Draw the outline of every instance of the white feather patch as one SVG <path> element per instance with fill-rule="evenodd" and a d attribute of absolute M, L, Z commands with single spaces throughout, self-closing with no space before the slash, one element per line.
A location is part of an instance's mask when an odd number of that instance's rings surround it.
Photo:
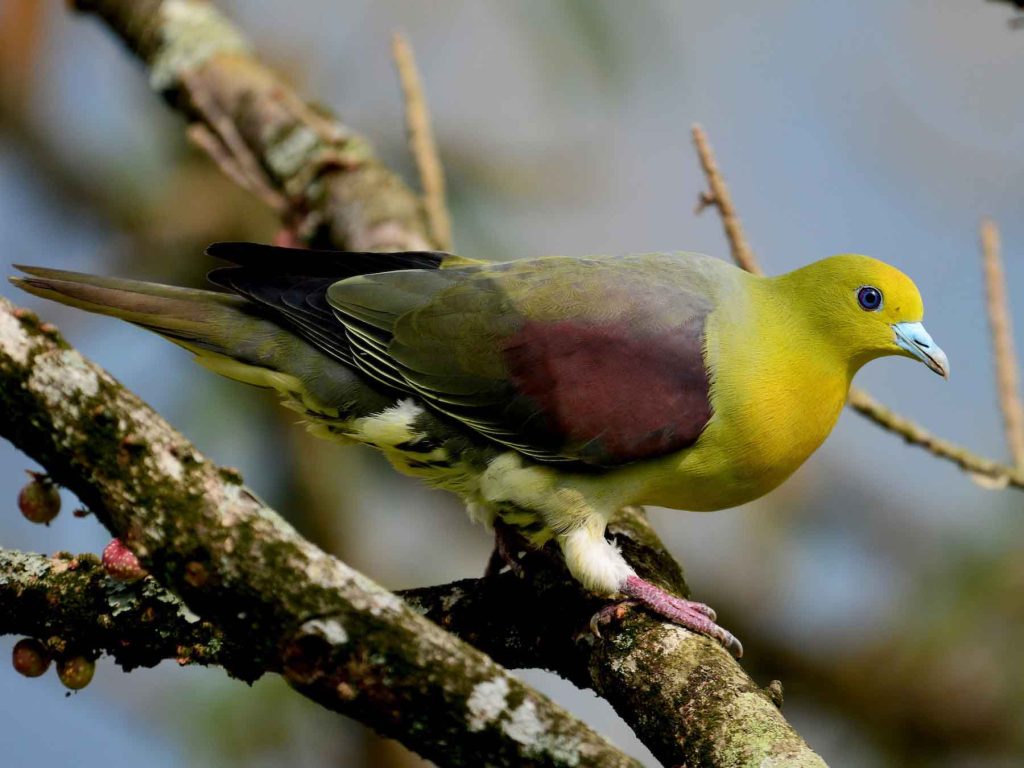
<path fill-rule="evenodd" d="M 604 538 L 604 523 L 585 526 L 558 538 L 571 574 L 582 583 L 584 587 L 599 594 L 609 595 L 620 590 L 628 576 L 635 574 L 618 549 Z"/>
<path fill-rule="evenodd" d="M 413 424 L 424 413 L 423 408 L 410 399 L 398 400 L 395 405 L 371 416 L 358 419 L 352 425 L 358 439 L 372 443 L 382 448 L 393 447 L 423 438 L 426 436 L 413 430 Z"/>

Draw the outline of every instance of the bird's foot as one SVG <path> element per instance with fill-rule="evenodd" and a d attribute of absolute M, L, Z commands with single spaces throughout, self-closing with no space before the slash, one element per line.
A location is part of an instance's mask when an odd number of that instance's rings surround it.
<path fill-rule="evenodd" d="M 506 565 L 517 578 L 525 578 L 525 571 L 518 557 L 519 553 L 525 550 L 529 546 L 522 537 L 515 529 L 498 519 L 494 524 L 495 545 L 485 571 L 485 577 L 497 576 Z"/>
<path fill-rule="evenodd" d="M 620 591 L 629 599 L 623 602 L 614 603 L 598 611 L 591 620 L 591 630 L 599 636 L 598 626 L 623 617 L 628 607 L 640 603 L 656 614 L 695 632 L 709 636 L 717 641 L 736 658 L 742 657 L 743 649 L 739 640 L 729 632 L 715 623 L 716 617 L 714 610 L 705 604 L 680 598 L 635 575 L 630 575 Z"/>

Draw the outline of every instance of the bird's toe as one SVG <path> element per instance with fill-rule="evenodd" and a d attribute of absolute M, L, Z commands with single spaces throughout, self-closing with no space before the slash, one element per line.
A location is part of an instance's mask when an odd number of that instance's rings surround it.
<path fill-rule="evenodd" d="M 636 601 L 630 600 L 622 600 L 604 606 L 592 615 L 589 625 L 592 634 L 598 638 L 602 638 L 600 627 L 622 620 L 627 614 L 629 609 L 636 604 Z"/>

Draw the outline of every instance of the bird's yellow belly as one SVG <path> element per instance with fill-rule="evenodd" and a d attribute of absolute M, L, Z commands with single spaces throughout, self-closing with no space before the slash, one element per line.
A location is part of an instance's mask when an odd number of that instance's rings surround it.
<path fill-rule="evenodd" d="M 804 403 L 775 409 L 768 416 L 762 409 L 754 419 L 746 412 L 717 414 L 695 445 L 665 459 L 660 472 L 652 474 L 656 479 L 644 489 L 642 503 L 694 511 L 709 511 L 741 505 L 764 495 L 777 487 L 802 465 L 823 442 L 835 424 L 845 399 L 845 390 L 827 387 L 812 401 L 799 398 Z"/>

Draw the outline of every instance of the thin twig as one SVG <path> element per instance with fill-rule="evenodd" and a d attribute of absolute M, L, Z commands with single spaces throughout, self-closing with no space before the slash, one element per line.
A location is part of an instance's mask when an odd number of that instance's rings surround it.
<path fill-rule="evenodd" d="M 405 117 L 410 147 L 416 163 L 422 189 L 424 205 L 432 238 L 440 249 L 451 249 L 451 224 L 446 202 L 446 190 L 444 173 L 432 127 L 430 115 L 423 91 L 422 83 L 411 46 L 401 33 L 396 32 L 392 39 L 392 54 L 402 87 L 405 109 Z"/>
<path fill-rule="evenodd" d="M 1003 416 L 1007 442 L 1013 462 L 1017 468 L 1024 468 L 1024 409 L 1019 394 L 1019 376 L 1007 299 L 1005 281 L 1000 252 L 1000 238 L 998 228 L 992 220 L 986 218 L 980 224 L 980 241 L 985 279 L 988 311 L 994 354 L 999 401 Z"/>
<path fill-rule="evenodd" d="M 936 456 L 954 462 L 969 474 L 974 481 L 986 488 L 1004 488 L 1010 486 L 1024 489 L 1024 469 L 1011 467 L 976 454 L 963 447 L 934 435 L 923 427 L 886 407 L 863 389 L 851 386 L 848 403 L 854 410 L 883 428 L 900 436 L 910 444 L 919 446 Z M 701 195 L 698 212 L 708 205 L 713 205 L 719 210 L 733 258 L 739 266 L 755 274 L 763 273 L 745 238 L 740 220 L 733 205 L 705 132 L 699 124 L 693 124 L 692 129 L 693 140 L 710 189 Z"/>
<path fill-rule="evenodd" d="M 1011 486 L 1024 489 L 1024 471 L 1005 465 L 972 452 L 964 447 L 936 436 L 920 425 L 892 411 L 862 389 L 852 387 L 849 396 L 848 405 L 857 412 L 889 431 L 901 436 L 907 443 L 921 447 L 936 456 L 953 462 L 969 473 L 974 481 L 986 488 L 999 489 Z"/>
<path fill-rule="evenodd" d="M 272 209 L 277 210 L 276 200 L 273 204 L 262 196 L 262 190 L 253 186 L 251 180 L 238 164 L 218 136 L 207 124 L 198 121 L 189 124 L 186 128 L 186 137 L 199 149 L 206 153 L 209 158 L 214 162 L 219 170 L 238 186 L 263 199 L 271 205 Z"/>
<path fill-rule="evenodd" d="M 762 274 L 761 268 L 746 239 L 738 216 L 733 205 L 728 189 L 719 169 L 705 132 L 700 124 L 694 124 L 691 130 L 694 144 L 703 170 L 708 181 L 709 191 L 701 193 L 696 212 L 701 212 L 705 207 L 713 206 L 718 209 L 734 261 L 745 270 L 755 274 Z"/>

